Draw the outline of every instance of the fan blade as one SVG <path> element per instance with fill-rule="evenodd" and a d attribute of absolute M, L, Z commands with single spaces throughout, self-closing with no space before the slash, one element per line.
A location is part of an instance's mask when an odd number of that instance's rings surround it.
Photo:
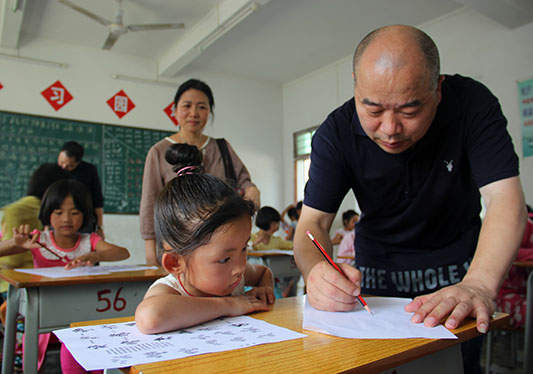
<path fill-rule="evenodd" d="M 78 6 L 67 0 L 59 0 L 59 2 L 73 9 L 74 10 L 79 12 L 103 25 L 107 26 L 111 24 L 112 24 L 112 22 L 93 13 L 83 8 Z"/>
<path fill-rule="evenodd" d="M 106 50 L 110 50 L 115 43 L 117 41 L 121 34 L 109 33 L 108 37 L 105 42 L 102 48 L 102 49 Z"/>
<path fill-rule="evenodd" d="M 128 30 L 133 31 L 159 30 L 172 29 L 181 29 L 185 27 L 186 26 L 182 23 L 176 23 L 172 24 L 136 24 L 127 26 Z"/>

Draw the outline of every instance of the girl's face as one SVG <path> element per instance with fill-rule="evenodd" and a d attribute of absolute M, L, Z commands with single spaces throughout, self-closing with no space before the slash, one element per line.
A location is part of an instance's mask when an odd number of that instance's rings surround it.
<path fill-rule="evenodd" d="M 356 215 L 355 215 L 347 222 L 346 226 L 346 230 L 350 231 L 354 229 L 355 227 L 355 225 L 358 221 L 359 217 Z"/>
<path fill-rule="evenodd" d="M 82 212 L 76 208 L 74 201 L 71 195 L 67 195 L 58 209 L 53 210 L 50 217 L 50 221 L 51 225 L 54 229 L 54 234 L 62 236 L 71 236 L 77 234 L 81 227 L 82 226 L 84 217 Z"/>
<path fill-rule="evenodd" d="M 177 121 L 181 128 L 193 132 L 202 132 L 207 122 L 210 112 L 210 107 L 208 97 L 201 91 L 194 89 L 189 89 L 182 94 L 177 104 L 175 115 Z"/>
<path fill-rule="evenodd" d="M 238 219 L 219 228 L 213 235 L 209 243 L 195 249 L 186 259 L 187 263 L 185 272 L 183 277 L 185 289 L 194 296 L 228 296 L 238 286 L 245 272 L 247 257 L 247 243 L 250 237 L 251 227 L 251 217 L 244 215 Z"/>

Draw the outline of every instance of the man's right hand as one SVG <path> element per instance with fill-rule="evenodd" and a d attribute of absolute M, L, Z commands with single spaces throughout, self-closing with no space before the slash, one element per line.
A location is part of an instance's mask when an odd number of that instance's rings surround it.
<path fill-rule="evenodd" d="M 360 293 L 360 289 L 361 275 L 360 271 L 347 264 L 337 264 L 345 273 L 348 279 L 341 274 L 336 270 L 326 261 L 320 261 L 313 266 L 307 278 L 306 289 L 307 287 L 307 296 L 310 303 L 315 309 L 327 311 L 349 311 L 354 309 L 358 303 L 357 297 Z"/>

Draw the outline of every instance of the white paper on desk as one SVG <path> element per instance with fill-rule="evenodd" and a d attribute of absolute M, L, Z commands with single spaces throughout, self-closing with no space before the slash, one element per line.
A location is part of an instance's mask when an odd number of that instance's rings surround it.
<path fill-rule="evenodd" d="M 114 272 L 132 271 L 152 269 L 157 269 L 157 266 L 131 265 L 115 265 L 111 266 L 82 266 L 67 270 L 63 266 L 33 269 L 27 269 L 25 268 L 13 269 L 17 271 L 30 274 L 43 276 L 51 278 L 76 277 L 80 276 L 97 275 L 110 274 Z"/>
<path fill-rule="evenodd" d="M 71 328 L 54 331 L 55 335 L 64 343 L 70 352 L 85 370 L 111 369 L 181 358 L 202 354 L 243 348 L 261 344 L 272 343 L 305 337 L 305 335 L 246 316 L 222 318 L 192 327 L 171 332 L 153 335 L 145 335 L 138 331 L 134 322 L 122 323 Z"/>
<path fill-rule="evenodd" d="M 365 300 L 374 314 L 372 315 L 359 306 L 352 312 L 330 312 L 320 311 L 312 307 L 306 298 L 303 323 L 303 329 L 315 331 L 327 334 L 346 338 L 367 339 L 392 339 L 415 338 L 446 339 L 457 339 L 457 337 L 442 325 L 431 328 L 426 327 L 422 324 L 415 324 L 410 321 L 412 314 L 404 311 L 404 306 L 409 303 L 412 299 L 384 297 L 370 297 Z"/>

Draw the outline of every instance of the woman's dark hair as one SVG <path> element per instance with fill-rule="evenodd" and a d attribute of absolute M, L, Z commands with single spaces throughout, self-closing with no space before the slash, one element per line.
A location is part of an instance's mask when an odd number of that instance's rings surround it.
<path fill-rule="evenodd" d="M 166 161 L 173 165 L 173 170 L 177 172 L 177 176 L 166 185 L 156 199 L 154 209 L 154 217 L 158 259 L 161 263 L 161 258 L 164 251 L 163 242 L 171 247 L 173 252 L 182 255 L 187 255 L 197 248 L 208 243 L 214 233 L 224 225 L 238 219 L 244 215 L 253 216 L 255 208 L 253 202 L 244 199 L 229 185 L 217 177 L 204 173 L 201 166 L 203 158 L 197 147 L 186 144 L 174 144 L 168 148 L 165 157 Z"/>
<path fill-rule="evenodd" d="M 355 216 L 359 216 L 359 214 L 354 210 L 346 210 L 342 215 L 343 226 L 344 225 L 345 225 Z"/>
<path fill-rule="evenodd" d="M 214 115 L 214 106 L 215 106 L 213 93 L 208 85 L 204 82 L 197 79 L 189 79 L 189 80 L 181 84 L 178 89 L 175 96 L 174 101 L 174 106 L 176 109 L 180 98 L 185 92 L 191 89 L 195 89 L 202 92 L 207 96 L 210 108 L 210 112 Z"/>
<path fill-rule="evenodd" d="M 62 179 L 65 179 L 69 177 L 69 173 L 65 170 L 61 168 L 58 164 L 54 163 L 46 163 L 39 166 L 33 173 L 29 181 L 26 196 L 35 196 L 41 200 L 47 188 L 53 183 Z"/>
<path fill-rule="evenodd" d="M 255 219 L 255 223 L 257 227 L 263 230 L 269 230 L 271 223 L 280 222 L 281 218 L 279 212 L 274 208 L 267 206 L 261 207 L 258 212 Z"/>
<path fill-rule="evenodd" d="M 75 141 L 71 141 L 64 143 L 64 144 L 60 150 L 60 153 L 64 151 L 69 158 L 74 158 L 74 160 L 78 163 L 82 160 L 84 153 L 84 148 L 82 145 Z"/>
<path fill-rule="evenodd" d="M 64 179 L 54 183 L 48 187 L 43 197 L 39 213 L 39 218 L 44 226 L 50 226 L 50 216 L 54 210 L 59 209 L 63 201 L 68 195 L 72 196 L 76 208 L 82 212 L 83 216 L 83 222 L 80 228 L 85 226 L 88 222 L 92 222 L 93 209 L 91 196 L 87 188 L 80 182 L 74 179 Z"/>

